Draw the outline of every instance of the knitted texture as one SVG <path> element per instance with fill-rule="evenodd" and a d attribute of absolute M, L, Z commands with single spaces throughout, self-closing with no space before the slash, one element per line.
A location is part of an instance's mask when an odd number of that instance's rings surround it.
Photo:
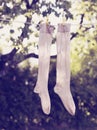
<path fill-rule="evenodd" d="M 41 103 L 42 109 L 45 114 L 49 114 L 50 112 L 51 106 L 50 97 L 48 91 L 48 77 L 49 73 L 50 57 L 50 47 L 52 40 L 52 32 L 53 28 L 49 25 L 48 26 L 45 22 L 44 24 L 41 24 L 40 28 L 39 43 L 39 64 L 38 73 L 38 77 L 36 85 L 34 91 L 36 93 L 38 93 L 41 100 Z"/>
<path fill-rule="evenodd" d="M 55 93 L 59 96 L 64 106 L 71 115 L 74 115 L 75 113 L 75 106 L 73 98 L 71 93 L 70 86 L 70 24 L 64 24 L 66 25 L 60 24 L 58 26 L 57 39 L 57 43 L 56 41 L 57 47 L 57 66 L 56 73 L 57 71 L 56 78 L 56 85 L 54 89 Z"/>

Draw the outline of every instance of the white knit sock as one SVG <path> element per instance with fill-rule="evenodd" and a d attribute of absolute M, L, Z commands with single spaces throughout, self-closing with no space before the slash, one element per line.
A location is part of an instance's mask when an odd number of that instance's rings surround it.
<path fill-rule="evenodd" d="M 57 40 L 57 72 L 56 85 L 54 89 L 55 93 L 57 93 L 61 100 L 64 106 L 71 115 L 74 115 L 75 113 L 75 106 L 74 102 L 70 89 L 70 24 L 62 25 L 64 24 L 60 24 L 58 25 Z"/>
<path fill-rule="evenodd" d="M 36 85 L 34 91 L 36 93 L 38 93 L 41 100 L 41 103 L 42 109 L 45 114 L 49 114 L 50 112 L 51 107 L 50 98 L 48 91 L 48 78 L 49 72 L 50 56 L 50 46 L 52 41 L 52 37 L 51 32 L 52 31 L 50 25 L 45 24 L 47 23 L 42 23 L 44 24 L 41 24 L 40 29 L 39 44 L 39 64 L 38 73 L 38 77 Z"/>

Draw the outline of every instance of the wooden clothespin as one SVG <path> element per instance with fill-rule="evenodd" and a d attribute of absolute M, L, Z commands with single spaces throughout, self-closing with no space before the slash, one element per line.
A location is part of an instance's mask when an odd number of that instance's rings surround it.
<path fill-rule="evenodd" d="M 47 14 L 46 21 L 47 26 L 49 23 L 49 19 Z"/>
<path fill-rule="evenodd" d="M 62 16 L 62 24 L 65 24 L 66 22 L 66 18 L 64 10 L 63 9 Z"/>

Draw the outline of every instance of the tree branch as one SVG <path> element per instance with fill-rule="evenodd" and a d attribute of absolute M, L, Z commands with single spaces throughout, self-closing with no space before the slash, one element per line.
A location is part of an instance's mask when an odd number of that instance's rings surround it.
<path fill-rule="evenodd" d="M 79 33 L 78 32 L 70 34 L 72 35 L 70 39 L 71 40 L 77 36 L 78 36 Z"/>
<path fill-rule="evenodd" d="M 31 2 L 28 0 L 24 0 L 26 4 L 26 8 L 28 9 L 32 9 L 32 6 L 39 2 L 39 0 L 32 0 Z"/>
<path fill-rule="evenodd" d="M 84 18 L 85 14 L 81 14 L 80 26 L 79 29 L 83 28 L 82 27 L 82 25 Z M 72 33 L 72 35 L 70 39 L 71 40 L 80 34 L 77 32 L 76 33 Z"/>
<path fill-rule="evenodd" d="M 39 58 L 39 56 L 38 55 L 34 53 L 31 53 L 24 56 L 25 59 L 32 58 Z M 50 59 L 55 59 L 56 57 L 56 55 L 54 55 L 50 57 L 52 58 Z"/>
<path fill-rule="evenodd" d="M 1 55 L 0 58 L 0 77 L 5 76 L 8 72 L 10 69 L 11 68 L 18 66 L 16 65 L 18 64 L 25 60 L 29 58 L 39 58 L 39 56 L 37 54 L 33 53 L 28 54 L 26 55 L 20 54 L 16 54 L 17 50 L 15 47 L 11 52 L 5 55 Z M 51 56 L 51 60 L 54 59 L 56 59 L 56 55 L 52 55 L 54 56 Z"/>
<path fill-rule="evenodd" d="M 12 60 L 17 51 L 17 49 L 15 47 L 10 53 L 6 54 L 0 56 L 0 61 L 7 62 L 8 60 Z"/>

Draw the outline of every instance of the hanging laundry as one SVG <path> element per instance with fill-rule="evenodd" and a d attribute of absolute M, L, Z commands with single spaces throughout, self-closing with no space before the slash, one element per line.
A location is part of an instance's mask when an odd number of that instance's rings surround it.
<path fill-rule="evenodd" d="M 56 43 L 57 47 L 57 64 L 56 73 L 57 71 L 56 78 L 56 85 L 54 89 L 55 93 L 58 94 L 58 95 L 62 101 L 62 102 L 64 106 L 71 115 L 74 115 L 75 113 L 75 106 L 74 102 L 70 89 L 70 24 L 59 24 L 58 26 L 57 39 Z"/>
<path fill-rule="evenodd" d="M 39 42 L 39 61 L 38 76 L 37 82 L 34 90 L 35 93 L 38 93 L 41 100 L 41 103 L 42 109 L 45 114 L 49 114 L 50 112 L 51 106 L 50 97 L 48 91 L 48 76 L 49 72 L 50 58 L 50 48 L 52 40 L 52 33 L 54 28 L 48 24 L 44 23 L 40 25 L 40 29 Z"/>

